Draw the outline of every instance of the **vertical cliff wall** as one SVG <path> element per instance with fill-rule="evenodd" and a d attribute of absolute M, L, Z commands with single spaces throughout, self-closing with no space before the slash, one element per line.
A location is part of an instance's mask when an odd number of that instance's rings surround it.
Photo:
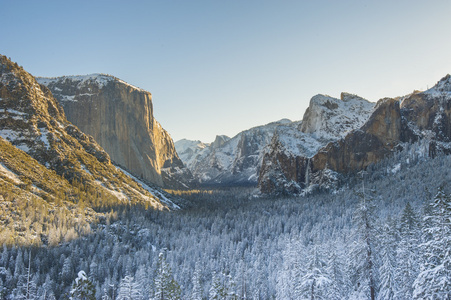
<path fill-rule="evenodd" d="M 105 149 L 115 163 L 125 168 L 136 176 L 162 187 L 182 187 L 190 173 L 184 167 L 176 152 L 173 142 L 170 136 L 154 118 L 153 113 L 152 97 L 150 93 L 126 83 L 112 76 L 97 74 L 84 76 L 67 76 L 55 78 L 38 78 L 39 82 L 47 86 L 63 107 L 68 120 L 74 124 L 85 133 L 92 135 L 97 142 Z"/>

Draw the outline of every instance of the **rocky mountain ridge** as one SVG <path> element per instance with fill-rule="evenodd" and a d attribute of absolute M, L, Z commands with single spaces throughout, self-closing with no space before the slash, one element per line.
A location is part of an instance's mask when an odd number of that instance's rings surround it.
<path fill-rule="evenodd" d="M 316 187 L 336 187 L 341 178 L 347 174 L 355 173 L 391 155 L 408 144 L 419 141 L 428 148 L 428 155 L 433 156 L 440 152 L 451 153 L 451 82 L 448 74 L 432 88 L 423 92 L 417 91 L 409 95 L 393 99 L 385 98 L 373 103 L 350 93 L 342 93 L 340 99 L 324 95 L 317 95 L 312 98 L 302 120 L 296 122 L 286 121 L 278 122 L 250 129 L 239 134 L 217 148 L 203 146 L 194 151 L 192 147 L 185 151 L 190 153 L 189 159 L 183 156 L 185 162 L 194 175 L 201 183 L 217 185 L 255 184 L 257 180 L 259 189 L 264 194 L 298 194 Z"/>
<path fill-rule="evenodd" d="M 187 149 L 180 148 L 180 153 L 190 153 L 190 156 L 181 156 L 187 166 L 195 177 L 201 184 L 212 185 L 256 185 L 260 174 L 264 158 L 271 149 L 271 145 L 276 145 L 295 155 L 302 155 L 313 156 L 322 147 L 331 141 L 337 140 L 350 131 L 364 124 L 372 111 L 375 104 L 357 96 L 343 92 L 340 100 L 326 95 L 317 95 L 312 98 L 302 121 L 293 122 L 286 119 L 249 129 L 222 143 L 217 146 L 204 147 L 196 150 L 198 143 L 192 142 L 192 147 Z M 189 145 L 184 140 L 183 145 Z"/>
<path fill-rule="evenodd" d="M 369 118 L 363 125 L 348 133 L 336 141 L 332 141 L 317 151 L 313 156 L 299 153 L 295 154 L 281 147 L 279 143 L 273 142 L 264 158 L 262 169 L 259 179 L 259 187 L 261 192 L 271 194 L 300 193 L 312 186 L 333 186 L 341 175 L 359 171 L 376 162 L 391 155 L 406 144 L 421 140 L 427 143 L 429 155 L 434 156 L 439 152 L 450 153 L 451 127 L 451 102 L 450 77 L 448 74 L 432 88 L 424 92 L 415 92 L 410 95 L 396 99 L 387 98 L 379 100 Z"/>
<path fill-rule="evenodd" d="M 184 166 L 177 154 L 172 139 L 168 133 L 153 116 L 152 95 L 148 92 L 127 83 L 113 76 L 102 74 L 94 74 L 82 76 L 67 76 L 52 78 L 38 78 L 38 82 L 48 87 L 64 109 L 68 120 L 85 133 L 90 135 L 107 151 L 114 163 L 126 169 L 135 176 L 162 187 L 171 188 L 186 187 L 190 180 L 190 173 Z"/>

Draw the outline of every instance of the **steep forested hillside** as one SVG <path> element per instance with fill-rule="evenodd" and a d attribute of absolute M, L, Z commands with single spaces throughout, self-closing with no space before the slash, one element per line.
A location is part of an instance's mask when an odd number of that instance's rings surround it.
<path fill-rule="evenodd" d="M 0 258 L 0 284 L 4 295 L 23 295 L 27 285 L 33 295 L 62 297 L 71 293 L 75 295 L 84 288 L 95 292 L 97 299 L 123 299 L 132 294 L 134 299 L 187 299 L 337 299 L 413 299 L 446 299 L 450 297 L 450 256 L 446 249 L 450 249 L 450 201 L 451 160 L 449 156 L 441 156 L 431 159 L 424 156 L 424 146 L 417 144 L 367 170 L 367 173 L 348 179 L 349 185 L 332 193 L 321 192 L 301 198 L 255 198 L 241 190 L 200 194 L 191 197 L 193 208 L 175 212 L 144 211 L 136 208 L 127 209 L 120 213 L 118 221 L 108 225 L 98 225 L 92 235 L 52 248 L 4 248 Z"/>

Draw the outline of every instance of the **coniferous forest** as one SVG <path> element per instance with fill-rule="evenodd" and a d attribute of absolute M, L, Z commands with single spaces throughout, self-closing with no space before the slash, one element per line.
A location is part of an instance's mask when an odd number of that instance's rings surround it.
<path fill-rule="evenodd" d="M 256 197 L 250 189 L 221 190 L 184 195 L 183 209 L 173 212 L 148 210 L 138 206 L 119 208 L 117 220 L 93 225 L 88 235 L 56 246 L 32 247 L 3 247 L 0 256 L 0 299 L 451 299 L 451 192 L 448 183 L 451 179 L 451 156 L 438 156 L 433 159 L 423 156 L 420 146 L 414 145 L 390 158 L 370 167 L 367 171 L 348 178 L 338 190 L 317 190 L 303 197 L 281 198 Z"/>

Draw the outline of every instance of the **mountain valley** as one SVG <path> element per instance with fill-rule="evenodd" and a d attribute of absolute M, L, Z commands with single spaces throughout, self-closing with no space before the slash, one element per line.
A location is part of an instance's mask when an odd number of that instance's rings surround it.
<path fill-rule="evenodd" d="M 0 233 L 0 299 L 260 299 L 450 299 L 451 274 L 449 249 L 451 245 L 451 171 L 451 78 L 448 74 L 431 89 L 396 98 L 385 98 L 374 103 L 353 94 L 343 93 L 337 98 L 320 94 L 313 97 L 301 121 L 284 119 L 243 131 L 232 138 L 219 134 L 211 144 L 183 139 L 174 143 L 169 133 L 155 120 L 151 94 L 110 75 L 99 74 L 50 78 L 34 77 L 5 56 L 0 56 Z"/>

